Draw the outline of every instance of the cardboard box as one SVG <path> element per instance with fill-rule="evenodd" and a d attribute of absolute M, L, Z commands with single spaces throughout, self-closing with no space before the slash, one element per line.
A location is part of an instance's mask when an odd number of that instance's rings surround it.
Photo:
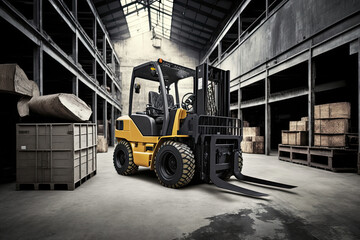
<path fill-rule="evenodd" d="M 310 119 L 307 117 L 303 117 L 302 116 L 301 121 L 308 121 Z"/>
<path fill-rule="evenodd" d="M 314 137 L 314 144 L 315 146 L 328 147 L 345 147 L 347 146 L 347 142 L 346 135 L 329 135 L 319 134 L 315 134 Z"/>
<path fill-rule="evenodd" d="M 291 131 L 283 130 L 282 133 L 282 144 L 289 145 L 297 145 L 304 146 L 308 144 L 308 132 L 300 131 Z"/>
<path fill-rule="evenodd" d="M 264 142 L 264 136 L 244 136 L 244 141 L 248 141 L 259 142 Z"/>
<path fill-rule="evenodd" d="M 263 154 L 264 152 L 264 142 L 257 142 L 247 141 L 243 141 L 242 140 L 241 145 L 242 152 L 246 153 Z"/>
<path fill-rule="evenodd" d="M 289 131 L 308 131 L 308 122 L 306 121 L 290 121 L 289 124 Z"/>
<path fill-rule="evenodd" d="M 100 153 L 106 153 L 108 150 L 108 143 L 104 136 L 100 136 L 100 134 L 97 139 L 97 152 Z"/>
<path fill-rule="evenodd" d="M 250 125 L 248 121 L 243 121 L 243 127 L 250 127 Z"/>
<path fill-rule="evenodd" d="M 333 103 L 329 104 L 317 105 L 315 107 L 315 113 L 314 115 L 315 119 L 350 119 L 351 111 L 351 106 L 349 102 L 341 102 L 337 103 Z"/>
<path fill-rule="evenodd" d="M 244 127 L 243 130 L 243 136 L 260 136 L 260 127 Z"/>
<path fill-rule="evenodd" d="M 324 134 L 343 134 L 348 133 L 349 129 L 349 119 L 324 119 L 320 120 L 315 120 L 314 125 L 314 131 L 315 133 Z"/>

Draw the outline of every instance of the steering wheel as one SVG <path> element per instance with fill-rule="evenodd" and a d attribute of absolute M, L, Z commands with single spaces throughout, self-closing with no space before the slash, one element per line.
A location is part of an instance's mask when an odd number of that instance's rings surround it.
<path fill-rule="evenodd" d="M 187 93 L 183 96 L 181 105 L 183 109 L 188 110 L 186 111 L 191 111 L 193 110 L 193 106 L 195 101 L 195 95 L 193 93 L 189 92 L 190 93 Z"/>

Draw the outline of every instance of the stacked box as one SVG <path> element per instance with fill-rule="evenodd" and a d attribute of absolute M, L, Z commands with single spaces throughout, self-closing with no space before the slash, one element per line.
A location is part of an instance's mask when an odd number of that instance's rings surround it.
<path fill-rule="evenodd" d="M 346 102 L 338 102 L 340 103 L 335 103 L 319 105 L 315 106 L 315 111 L 314 134 L 314 145 L 324 147 L 347 147 L 349 144 L 349 137 L 348 133 L 350 128 L 350 119 L 351 107 L 350 103 Z"/>
<path fill-rule="evenodd" d="M 241 143 L 241 148 L 244 153 L 248 153 L 263 154 L 264 152 L 264 136 L 260 136 L 260 127 L 244 127 L 243 130 L 243 140 Z"/>
<path fill-rule="evenodd" d="M 96 125 L 88 123 L 84 124 L 76 123 L 66 123 L 62 124 L 17 124 L 16 128 L 17 142 L 17 185 L 26 184 L 67 184 L 70 186 L 80 181 L 96 171 L 97 166 L 96 147 Z"/>
<path fill-rule="evenodd" d="M 289 131 L 308 131 L 308 121 L 290 121 L 289 124 Z"/>
<path fill-rule="evenodd" d="M 302 117 L 300 121 L 290 121 L 289 124 L 289 130 L 282 130 L 282 144 L 289 145 L 296 145 L 301 146 L 308 145 L 308 117 Z"/>
<path fill-rule="evenodd" d="M 294 145 L 303 146 L 307 145 L 308 139 L 308 132 L 306 131 L 291 131 L 283 130 L 282 133 L 282 144 L 289 145 Z"/>
<path fill-rule="evenodd" d="M 340 102 L 336 103 L 326 104 L 320 105 L 316 105 L 315 107 L 315 111 L 314 118 L 317 119 L 350 119 L 351 107 L 350 103 L 348 102 Z"/>

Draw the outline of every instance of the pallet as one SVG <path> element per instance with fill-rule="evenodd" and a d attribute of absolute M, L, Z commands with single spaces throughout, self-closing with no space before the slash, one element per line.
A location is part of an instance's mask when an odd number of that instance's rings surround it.
<path fill-rule="evenodd" d="M 74 190 L 84 183 L 88 180 L 96 175 L 96 169 L 95 171 L 89 174 L 78 181 L 74 183 L 17 183 L 16 186 L 16 190 Z"/>
<path fill-rule="evenodd" d="M 285 145 L 279 144 L 278 152 L 278 156 L 279 160 L 290 162 L 323 169 L 328 170 L 335 172 L 355 172 L 358 170 L 357 161 L 357 150 L 353 149 L 335 148 L 314 147 Z"/>

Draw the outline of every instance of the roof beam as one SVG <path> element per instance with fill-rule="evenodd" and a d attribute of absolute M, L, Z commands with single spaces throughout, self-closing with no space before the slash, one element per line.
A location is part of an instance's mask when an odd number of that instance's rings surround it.
<path fill-rule="evenodd" d="M 185 8 L 193 11 L 197 13 L 198 14 L 202 15 L 215 20 L 219 22 L 221 22 L 223 19 L 219 17 L 213 16 L 215 15 L 209 14 L 209 13 L 196 8 L 180 2 L 175 2 L 174 4 L 178 5 Z"/>
<path fill-rule="evenodd" d="M 214 9 L 218 11 L 226 14 L 226 12 L 227 14 L 229 10 L 220 6 L 215 5 L 211 4 L 206 1 L 200 0 L 192 0 L 192 2 L 194 2 L 204 6 L 210 8 Z"/>
<path fill-rule="evenodd" d="M 151 27 L 152 27 L 151 20 L 151 15 L 150 4 L 150 0 L 147 0 L 147 4 L 148 14 L 149 28 L 150 32 L 152 30 Z"/>
<path fill-rule="evenodd" d="M 100 1 L 96 3 L 94 3 L 95 7 L 97 8 L 102 7 L 113 2 L 118 2 L 115 0 L 107 0 L 103 1 Z"/>
<path fill-rule="evenodd" d="M 102 20 L 103 23 L 106 24 L 117 21 L 119 21 L 119 20 L 123 23 L 127 24 L 126 21 L 125 15 L 124 17 L 123 15 L 115 18 L 112 18 L 108 20 Z M 124 21 L 121 21 L 122 20 Z"/>
<path fill-rule="evenodd" d="M 172 21 L 176 22 L 182 25 L 193 29 L 199 31 L 212 35 L 213 33 L 213 32 L 204 28 L 204 29 L 199 28 L 195 26 L 190 26 L 192 25 L 188 24 L 176 19 L 177 18 L 172 18 Z"/>
<path fill-rule="evenodd" d="M 175 26 L 171 26 L 171 28 L 173 28 L 188 34 L 190 35 L 194 35 L 194 33 L 187 31 Z M 196 38 L 198 38 L 203 40 L 207 42 L 209 39 L 207 38 L 202 37 L 197 35 Z"/>
<path fill-rule="evenodd" d="M 121 10 L 121 8 L 116 8 L 112 9 L 101 14 L 99 14 L 101 18 L 112 14 L 115 13 L 122 11 Z"/>
<path fill-rule="evenodd" d="M 115 33 L 117 34 L 121 34 L 120 35 L 127 33 L 129 33 L 129 30 L 127 29 L 122 30 Z M 113 27 L 109 30 L 115 29 L 117 27 Z M 115 34 L 114 32 L 113 34 Z"/>
<path fill-rule="evenodd" d="M 194 45 L 191 45 L 180 40 L 176 38 L 172 37 L 170 37 L 170 41 L 172 41 L 178 43 L 178 44 L 186 46 L 192 48 L 197 51 L 201 51 L 201 47 L 198 47 Z"/>
<path fill-rule="evenodd" d="M 200 26 L 203 26 L 209 29 L 214 30 L 217 28 L 215 27 L 206 25 L 206 24 L 195 20 L 195 19 L 190 18 L 186 17 L 179 11 L 174 9 L 173 11 L 173 15 L 179 16 L 178 17 L 189 21 Z"/>
<path fill-rule="evenodd" d="M 116 24 L 112 26 L 109 26 L 105 27 L 109 30 L 122 27 L 123 26 L 125 25 L 120 25 Z M 128 28 L 129 27 L 125 28 L 128 29 Z"/>
<path fill-rule="evenodd" d="M 188 38 L 184 37 L 183 35 L 172 32 L 171 31 L 171 36 L 173 35 L 178 36 L 179 39 L 185 39 L 189 41 L 193 42 L 202 46 L 204 46 L 204 43 L 198 41 Z"/>

